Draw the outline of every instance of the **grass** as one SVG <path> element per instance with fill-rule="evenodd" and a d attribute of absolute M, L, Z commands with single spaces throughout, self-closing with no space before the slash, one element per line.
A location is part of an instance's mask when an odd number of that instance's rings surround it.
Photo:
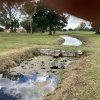
<path fill-rule="evenodd" d="M 27 47 L 36 47 L 34 46 L 38 47 L 42 45 L 52 45 L 54 41 L 55 43 L 56 39 L 60 39 L 59 38 L 58 36 L 54 36 L 42 35 L 38 34 L 40 35 L 35 34 L 35 35 L 26 34 L 22 33 L 24 34 L 19 33 L 15 34 L 17 33 L 0 33 L 0 50 L 1 52 L 4 51 L 12 49 L 20 48 Z M 56 42 L 55 44 L 57 44 Z"/>
<path fill-rule="evenodd" d="M 88 62 L 86 66 L 85 67 L 84 77 L 87 82 L 86 86 L 85 86 L 79 89 L 81 90 L 77 91 L 79 90 L 75 91 L 79 94 L 78 95 L 76 100 L 100 100 L 100 35 L 97 35 L 91 32 L 92 33 L 88 32 L 77 32 L 79 33 L 74 32 L 76 33 L 72 33 L 70 34 L 69 32 L 69 34 L 73 36 L 78 37 L 86 41 L 87 41 L 87 46 L 86 44 L 83 48 L 85 49 L 83 50 L 88 50 L 90 53 L 88 60 Z"/>
<path fill-rule="evenodd" d="M 20 48 L 29 47 L 35 47 L 52 48 L 65 49 L 77 49 L 77 47 L 68 47 L 66 48 L 66 46 L 62 46 L 60 45 L 61 43 L 60 44 L 61 39 L 59 35 L 65 34 L 67 33 L 59 33 L 55 35 L 51 36 L 47 35 L 47 33 L 41 35 L 40 33 L 29 34 L 25 33 L 0 33 L 0 52 L 8 51 L 8 50 Z M 85 46 L 80 46 L 79 49 L 83 49 L 84 47 Z"/>
<path fill-rule="evenodd" d="M 80 87 L 77 91 L 74 91 L 79 95 L 77 95 L 75 100 L 100 100 L 100 35 L 93 34 L 95 33 L 93 32 L 69 32 L 59 33 L 59 31 L 56 35 L 52 36 L 48 36 L 47 33 L 46 33 L 42 35 L 38 33 L 31 35 L 33 34 L 17 33 L 0 33 L 0 52 L 4 52 L 9 50 L 21 48 L 27 47 L 48 48 L 65 49 L 71 50 L 74 49 L 79 49 L 87 51 L 91 52 L 88 54 L 90 54 L 87 60 L 88 63 L 85 65 L 84 76 L 85 79 L 87 83 L 84 87 Z M 59 41 L 60 39 L 59 35 L 61 35 L 64 34 L 70 35 L 76 37 L 80 39 L 84 42 L 84 45 L 83 45 L 79 47 L 73 47 L 65 46 L 61 46 Z"/>
<path fill-rule="evenodd" d="M 97 35 L 91 32 L 73 32 L 75 33 L 70 33 L 72 34 L 68 33 L 71 35 L 82 39 L 86 41 L 87 41 L 87 45 L 86 45 L 82 47 L 84 50 L 88 50 L 90 53 L 89 57 L 87 62 L 88 62 L 86 66 L 85 67 L 84 77 L 87 82 L 86 86 L 79 89 L 81 90 L 77 91 L 79 95 L 78 95 L 76 100 L 100 100 L 100 35 Z"/>

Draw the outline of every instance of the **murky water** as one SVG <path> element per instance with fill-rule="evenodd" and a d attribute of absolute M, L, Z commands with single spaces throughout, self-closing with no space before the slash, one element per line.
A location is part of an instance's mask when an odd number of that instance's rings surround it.
<path fill-rule="evenodd" d="M 2 75 L 0 75 L 0 100 L 38 100 L 42 99 L 48 94 L 54 91 L 57 87 L 60 81 L 60 76 L 57 75 L 60 71 L 65 69 L 70 64 L 71 60 L 70 60 L 66 57 L 58 58 L 56 59 L 50 56 L 39 56 L 26 60 L 28 61 L 23 61 L 20 65 L 14 68 L 10 69 L 10 73 L 12 72 L 15 76 L 17 72 L 22 74 L 21 76 L 17 78 L 12 81 L 13 77 L 12 78 L 10 74 L 8 78 L 6 75 L 6 78 L 2 78 Z"/>
<path fill-rule="evenodd" d="M 61 44 L 64 45 L 75 46 L 79 46 L 82 45 L 82 42 L 76 38 L 69 36 L 60 36 L 65 40 L 64 43 Z"/>

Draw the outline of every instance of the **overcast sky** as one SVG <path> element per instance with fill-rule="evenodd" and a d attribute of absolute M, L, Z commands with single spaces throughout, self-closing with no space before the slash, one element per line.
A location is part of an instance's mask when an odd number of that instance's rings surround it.
<path fill-rule="evenodd" d="M 80 23 L 81 22 L 85 22 L 88 27 L 90 27 L 89 24 L 89 22 L 79 18 L 72 16 L 71 15 L 68 21 L 68 25 L 67 23 L 66 29 L 72 28 L 73 29 L 77 27 Z"/>

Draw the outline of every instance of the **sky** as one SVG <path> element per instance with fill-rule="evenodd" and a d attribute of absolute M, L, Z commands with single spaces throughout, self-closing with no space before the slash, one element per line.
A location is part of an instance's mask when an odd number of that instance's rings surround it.
<path fill-rule="evenodd" d="M 90 28 L 89 24 L 91 24 L 87 21 L 82 19 L 72 16 L 71 15 L 68 21 L 68 22 L 67 26 L 63 29 L 67 29 L 72 28 L 73 29 L 77 27 L 78 25 L 79 27 L 80 22 L 85 22 L 88 28 L 89 27 Z"/>

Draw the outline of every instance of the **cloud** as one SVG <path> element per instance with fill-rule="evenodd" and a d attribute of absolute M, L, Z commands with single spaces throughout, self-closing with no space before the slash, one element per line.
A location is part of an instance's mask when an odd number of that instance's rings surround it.
<path fill-rule="evenodd" d="M 69 17 L 71 18 L 69 18 L 67 26 L 65 28 L 67 29 L 72 28 L 73 29 L 77 27 L 80 23 L 81 22 L 85 22 L 88 28 L 89 26 L 88 27 L 89 23 L 89 22 L 85 20 L 72 16 Z"/>

